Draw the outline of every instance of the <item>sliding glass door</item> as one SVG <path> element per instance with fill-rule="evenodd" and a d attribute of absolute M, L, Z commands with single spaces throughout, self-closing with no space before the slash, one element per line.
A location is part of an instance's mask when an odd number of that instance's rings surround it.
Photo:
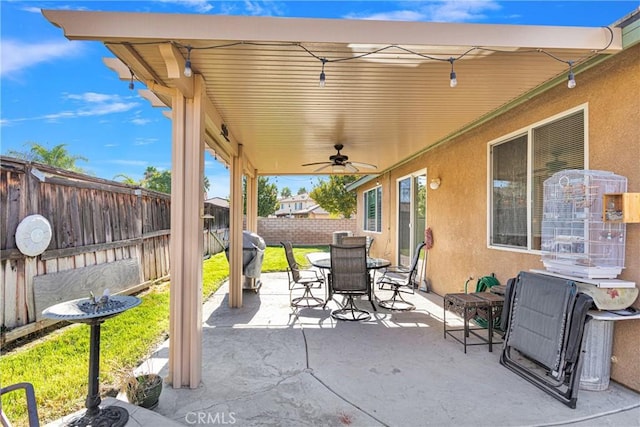
<path fill-rule="evenodd" d="M 424 240 L 424 233 L 426 221 L 426 171 L 420 171 L 397 181 L 398 184 L 397 189 L 398 200 L 397 207 L 397 253 L 398 255 L 397 264 L 409 267 L 416 245 L 420 242 Z"/>

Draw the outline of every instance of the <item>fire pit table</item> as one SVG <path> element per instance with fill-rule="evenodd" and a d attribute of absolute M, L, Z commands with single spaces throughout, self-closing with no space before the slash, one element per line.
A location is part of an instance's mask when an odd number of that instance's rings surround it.
<path fill-rule="evenodd" d="M 125 408 L 113 406 L 100 408 L 101 399 L 99 393 L 100 326 L 107 319 L 139 305 L 142 300 L 133 296 L 112 296 L 104 295 L 97 300 L 93 297 L 63 302 L 45 309 L 42 314 L 46 318 L 57 320 L 63 320 L 76 323 L 84 323 L 90 325 L 90 343 L 88 393 L 85 403 L 87 409 L 84 415 L 75 418 L 69 422 L 67 426 L 103 426 L 120 427 L 125 425 L 130 417 Z"/>

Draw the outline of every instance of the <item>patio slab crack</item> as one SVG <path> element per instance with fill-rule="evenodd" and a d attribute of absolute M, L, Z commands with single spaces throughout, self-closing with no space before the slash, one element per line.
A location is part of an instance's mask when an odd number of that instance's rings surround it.
<path fill-rule="evenodd" d="M 339 393 L 315 374 L 312 367 L 309 366 L 309 349 L 306 336 L 304 327 L 300 324 L 300 329 L 302 333 L 305 347 L 305 351 L 307 367 L 305 371 L 309 373 L 309 375 L 325 388 L 341 400 L 349 405 L 377 422 L 382 426 L 389 427 L 389 425 L 368 411 L 361 407 L 356 404 Z"/>

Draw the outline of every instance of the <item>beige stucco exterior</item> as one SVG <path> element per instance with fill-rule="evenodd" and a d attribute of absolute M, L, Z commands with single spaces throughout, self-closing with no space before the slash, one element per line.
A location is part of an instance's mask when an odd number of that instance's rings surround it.
<path fill-rule="evenodd" d="M 435 243 L 428 256 L 427 273 L 433 291 L 439 295 L 462 291 L 466 279 L 494 273 L 502 284 L 522 270 L 543 268 L 540 254 L 491 249 L 487 244 L 487 205 L 488 143 L 523 128 L 558 114 L 586 104 L 588 161 L 589 169 L 610 171 L 628 178 L 628 192 L 640 192 L 640 43 L 578 75 L 578 86 L 570 91 L 563 83 L 511 110 L 379 177 L 358 188 L 358 225 L 363 223 L 362 193 L 380 184 L 383 188 L 382 219 L 382 233 L 371 234 L 381 243 L 372 248 L 374 254 L 396 260 L 396 179 L 423 169 L 427 169 L 427 182 L 433 178 L 441 177 L 441 187 L 436 190 L 427 189 L 427 226 L 432 228 Z M 636 390 L 640 390 L 640 320 L 616 322 L 612 362 L 612 379 Z M 640 223 L 627 225 L 625 270 L 619 278 L 640 283 Z M 634 305 L 640 309 L 640 303 L 636 301 Z"/>

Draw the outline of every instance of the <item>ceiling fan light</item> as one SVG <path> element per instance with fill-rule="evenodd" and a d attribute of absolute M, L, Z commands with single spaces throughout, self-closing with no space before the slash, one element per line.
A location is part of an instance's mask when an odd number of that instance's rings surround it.
<path fill-rule="evenodd" d="M 346 171 L 346 169 L 345 165 L 337 164 L 336 164 L 332 166 L 332 172 L 337 173 L 341 173 Z"/>

